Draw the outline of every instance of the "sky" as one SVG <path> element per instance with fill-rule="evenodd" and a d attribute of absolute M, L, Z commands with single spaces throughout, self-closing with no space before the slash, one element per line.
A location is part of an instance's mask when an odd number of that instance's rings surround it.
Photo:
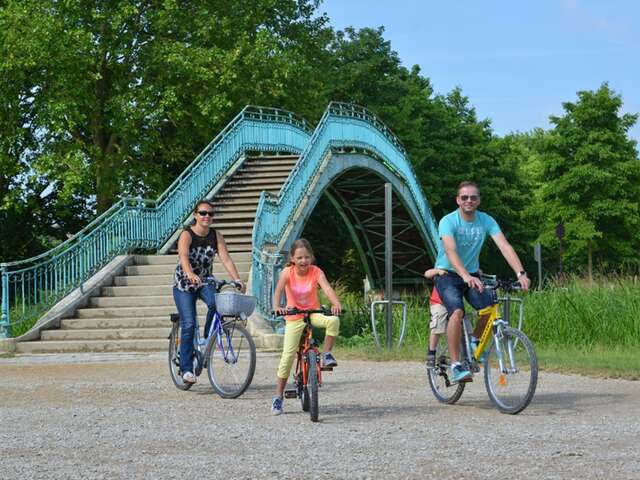
<path fill-rule="evenodd" d="M 517 131 L 528 131 L 537 127 L 550 128 L 549 115 L 563 115 L 562 102 L 576 102 L 578 90 L 596 90 L 604 81 L 623 98 L 623 113 L 640 113 L 640 0 L 530 0 L 526 1 L 476 0 L 324 0 L 319 10 L 327 13 L 334 28 L 341 29 L 350 26 L 356 28 L 385 26 L 385 36 L 408 69 L 415 64 L 420 65 L 422 74 L 430 79 L 436 93 L 446 93 L 458 86 L 469 99 L 480 119 L 489 118 L 496 133 L 502 135 Z M 640 143 L 640 125 L 636 123 L 629 135 Z"/>

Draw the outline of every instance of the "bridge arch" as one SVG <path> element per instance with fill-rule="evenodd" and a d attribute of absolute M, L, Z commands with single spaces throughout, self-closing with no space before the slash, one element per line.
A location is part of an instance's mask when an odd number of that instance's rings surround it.
<path fill-rule="evenodd" d="M 258 297 L 260 306 L 266 313 L 270 307 L 276 266 L 281 259 L 281 254 L 301 232 L 320 195 L 326 194 L 337 208 L 356 241 L 356 246 L 374 284 L 382 284 L 381 267 L 384 257 L 378 253 L 384 249 L 383 236 L 380 242 L 380 229 L 367 228 L 352 199 L 343 194 L 351 181 L 360 178 L 381 185 L 386 181 L 392 183 L 396 205 L 394 212 L 398 212 L 395 222 L 394 247 L 402 246 L 404 250 L 396 259 L 394 270 L 400 274 L 398 280 L 415 282 L 427 262 L 427 257 L 434 259 L 438 243 L 436 222 L 403 145 L 389 129 L 365 109 L 350 104 L 332 103 L 327 109 L 283 187 L 277 197 L 262 193 L 258 206 L 252 240 L 254 253 L 252 273 L 252 290 Z M 358 198 L 363 198 L 362 189 Z"/>
<path fill-rule="evenodd" d="M 419 282 L 425 266 L 435 261 L 429 233 L 419 215 L 417 206 L 402 178 L 387 168 L 384 164 L 366 152 L 350 153 L 339 150 L 332 152 L 327 164 L 313 185 L 313 190 L 306 194 L 302 208 L 286 233 L 282 249 L 288 251 L 293 241 L 300 236 L 321 196 L 327 197 L 339 215 L 353 242 L 370 283 L 380 288 L 384 283 L 384 185 L 388 181 L 393 187 L 393 272 L 395 284 L 409 284 Z"/>

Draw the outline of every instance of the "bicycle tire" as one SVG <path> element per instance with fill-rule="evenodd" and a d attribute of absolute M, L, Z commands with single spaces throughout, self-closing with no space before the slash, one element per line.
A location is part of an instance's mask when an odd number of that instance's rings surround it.
<path fill-rule="evenodd" d="M 181 375 L 179 353 L 180 331 L 180 327 L 178 322 L 174 322 L 169 338 L 168 359 L 169 369 L 172 380 L 175 386 L 181 390 L 189 390 L 193 384 L 184 382 Z"/>
<path fill-rule="evenodd" d="M 486 389 L 491 400 L 501 413 L 514 414 L 519 413 L 527 407 L 533 398 L 537 386 L 538 368 L 537 356 L 530 340 L 522 331 L 511 327 L 504 327 L 501 339 L 494 338 L 490 347 L 484 369 L 484 376 Z M 499 340 L 502 349 L 504 362 L 511 367 L 507 350 L 509 343 L 514 350 L 514 360 L 518 363 L 512 371 L 500 372 L 496 344 Z"/>
<path fill-rule="evenodd" d="M 256 360 L 256 349 L 255 344 L 251 336 L 243 326 L 233 322 L 223 324 L 223 330 L 220 335 L 220 342 L 216 339 L 209 348 L 209 358 L 207 368 L 209 380 L 214 391 L 223 398 L 236 398 L 243 394 L 251 383 L 255 372 Z"/>
<path fill-rule="evenodd" d="M 308 383 L 307 385 L 309 401 L 309 409 L 310 417 L 312 422 L 317 422 L 319 414 L 318 389 L 319 386 L 318 381 L 318 360 L 317 353 L 312 350 L 308 352 Z"/>
<path fill-rule="evenodd" d="M 446 404 L 454 404 L 459 400 L 465 388 L 466 383 L 451 383 L 449 379 L 452 377 L 451 366 L 451 360 L 449 355 L 447 339 L 445 334 L 440 334 L 436 350 L 436 363 L 435 368 L 431 369 L 427 368 L 427 379 L 433 394 L 439 402 Z"/>
<path fill-rule="evenodd" d="M 302 410 L 306 412 L 309 411 L 309 400 L 308 389 L 304 387 L 303 373 L 300 370 L 296 381 L 297 393 L 300 400 Z"/>

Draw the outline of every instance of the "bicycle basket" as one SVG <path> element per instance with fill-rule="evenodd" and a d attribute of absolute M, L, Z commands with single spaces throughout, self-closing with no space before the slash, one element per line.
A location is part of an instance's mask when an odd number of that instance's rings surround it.
<path fill-rule="evenodd" d="M 236 292 L 223 292 L 215 295 L 216 309 L 220 315 L 227 316 L 239 316 L 242 314 L 249 316 L 254 311 L 256 303 L 256 297 L 248 295 L 244 295 Z"/>

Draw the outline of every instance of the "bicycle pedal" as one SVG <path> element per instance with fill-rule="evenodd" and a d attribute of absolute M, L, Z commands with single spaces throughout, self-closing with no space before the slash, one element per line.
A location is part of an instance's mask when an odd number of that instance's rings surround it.
<path fill-rule="evenodd" d="M 468 377 L 463 379 L 458 382 L 460 383 L 468 383 L 473 382 L 473 377 L 471 376 Z"/>
<path fill-rule="evenodd" d="M 297 396 L 297 391 L 294 389 L 284 390 L 284 397 L 287 398 L 296 398 Z"/>
<path fill-rule="evenodd" d="M 327 367 L 323 366 L 319 369 L 322 371 L 333 371 L 334 367 Z"/>

